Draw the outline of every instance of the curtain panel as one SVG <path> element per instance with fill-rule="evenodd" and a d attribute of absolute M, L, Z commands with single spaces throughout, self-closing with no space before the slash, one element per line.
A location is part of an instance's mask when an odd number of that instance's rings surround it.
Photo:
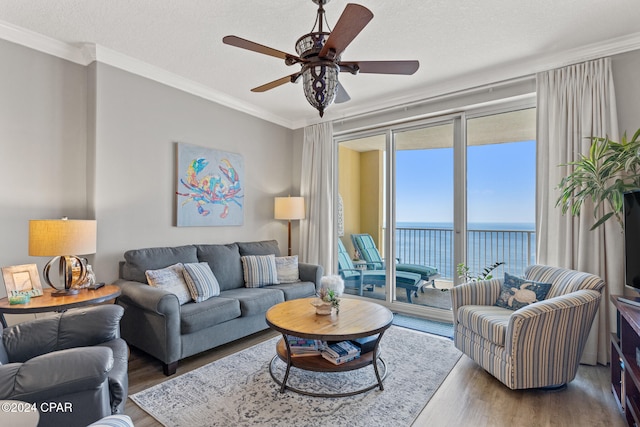
<path fill-rule="evenodd" d="M 562 215 L 561 207 L 555 207 L 560 193 L 558 183 L 573 170 L 570 166 L 560 166 L 579 159 L 580 154 L 588 154 L 592 137 L 609 137 L 618 141 L 618 129 L 615 96 L 610 57 L 600 59 L 537 74 L 537 188 L 536 213 L 537 235 L 537 263 L 574 269 L 598 275 L 606 281 L 599 308 L 581 362 L 589 364 L 605 364 L 609 362 L 610 331 L 615 331 L 615 313 L 609 301 L 609 295 L 622 293 L 624 285 L 623 246 L 622 231 L 616 221 L 609 221 L 595 230 L 589 230 L 596 221 L 592 214 L 594 206 L 586 203 L 580 216 Z"/>
<path fill-rule="evenodd" d="M 336 255 L 335 240 L 336 231 L 335 226 L 334 204 L 337 161 L 333 144 L 333 125 L 331 121 L 306 127 L 304 131 L 304 141 L 302 157 L 301 188 L 301 194 L 307 202 L 306 218 L 300 221 L 300 255 L 303 262 L 318 264 L 324 267 L 325 274 L 332 274 Z"/>

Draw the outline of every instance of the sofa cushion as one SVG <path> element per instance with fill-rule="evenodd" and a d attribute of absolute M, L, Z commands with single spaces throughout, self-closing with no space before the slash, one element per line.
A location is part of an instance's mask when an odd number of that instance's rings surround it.
<path fill-rule="evenodd" d="M 184 264 L 184 277 L 192 298 L 196 302 L 201 302 L 215 296 L 218 296 L 220 292 L 220 286 L 215 276 L 210 269 L 209 264 L 205 262 L 193 263 Z"/>
<path fill-rule="evenodd" d="M 125 261 L 122 271 L 122 279 L 147 283 L 145 272 L 148 270 L 155 270 L 179 263 L 191 263 L 198 262 L 196 247 L 191 244 L 186 246 L 147 248 L 126 251 L 124 255 Z"/>
<path fill-rule="evenodd" d="M 269 287 L 281 290 L 284 294 L 284 298 L 286 301 L 294 299 L 310 297 L 314 296 L 316 293 L 315 283 L 311 282 L 303 282 L 301 281 L 294 283 L 277 284 Z"/>
<path fill-rule="evenodd" d="M 294 283 L 300 281 L 299 274 L 298 260 L 298 256 L 276 257 L 275 259 L 277 272 L 278 282 L 282 284 L 283 283 Z"/>
<path fill-rule="evenodd" d="M 195 303 L 186 304 L 181 307 L 180 314 L 181 323 L 180 325 L 182 334 L 189 334 L 241 316 L 240 302 L 236 299 L 220 297 L 213 297 L 197 304 Z"/>
<path fill-rule="evenodd" d="M 272 254 L 279 257 L 280 256 L 280 252 L 277 240 L 266 240 L 268 241 L 248 242 L 237 242 L 240 252 L 240 256 L 255 255 L 268 255 Z"/>
<path fill-rule="evenodd" d="M 268 309 L 274 305 L 284 301 L 284 295 L 282 290 L 270 288 L 248 288 L 234 289 L 221 292 L 221 297 L 228 298 L 233 298 L 239 300 L 242 316 L 248 316 L 265 314 Z"/>
<path fill-rule="evenodd" d="M 544 300 L 549 292 L 551 285 L 550 283 L 543 283 L 516 277 L 505 272 L 505 277 L 502 285 L 500 294 L 495 304 L 496 306 L 513 310 L 517 310 L 535 302 Z"/>
<path fill-rule="evenodd" d="M 252 256 L 242 256 L 241 259 L 243 267 L 244 278 L 245 286 L 248 288 L 255 288 L 279 283 L 274 255 L 270 255 Z"/>
<path fill-rule="evenodd" d="M 197 257 L 200 262 L 207 262 L 220 285 L 221 291 L 225 290 L 244 287 L 243 271 L 240 259 L 240 254 L 238 245 L 234 243 L 233 244 L 219 245 L 215 244 L 211 245 L 196 245 L 197 253 Z"/>
<path fill-rule="evenodd" d="M 466 305 L 459 307 L 457 315 L 457 322 L 467 328 L 480 335 L 496 345 L 504 346 L 506 332 L 510 317 L 514 311 L 496 306 L 474 305 Z"/>
<path fill-rule="evenodd" d="M 180 305 L 184 304 L 192 300 L 192 298 L 187 285 L 184 279 L 184 269 L 183 264 L 178 263 L 162 269 L 154 270 L 147 270 L 145 273 L 149 285 L 155 287 L 163 289 L 176 295 L 177 298 Z"/>

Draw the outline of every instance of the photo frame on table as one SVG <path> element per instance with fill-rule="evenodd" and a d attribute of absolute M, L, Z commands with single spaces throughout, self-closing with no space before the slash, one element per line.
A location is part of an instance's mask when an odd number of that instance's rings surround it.
<path fill-rule="evenodd" d="M 43 296 L 43 291 L 39 276 L 38 270 L 36 264 L 25 264 L 16 266 L 2 267 L 2 273 L 8 297 L 26 294 L 32 297 Z"/>

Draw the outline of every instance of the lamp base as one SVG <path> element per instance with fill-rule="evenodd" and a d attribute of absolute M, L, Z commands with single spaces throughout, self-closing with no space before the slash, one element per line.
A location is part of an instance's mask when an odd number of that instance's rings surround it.
<path fill-rule="evenodd" d="M 55 290 L 51 294 L 52 297 L 56 297 L 74 295 L 78 293 L 78 289 L 74 289 L 72 286 L 77 282 L 81 282 L 85 279 L 87 271 L 82 259 L 76 256 L 56 256 L 46 264 L 43 270 L 43 276 L 46 283 Z M 52 282 L 49 277 L 51 268 L 55 261 L 59 261 L 60 286 L 64 286 L 64 289 L 58 289 Z M 73 271 L 73 263 L 75 259 L 80 269 L 79 277 L 74 282 Z"/>
<path fill-rule="evenodd" d="M 56 290 L 51 293 L 52 298 L 53 297 L 61 297 L 75 295 L 79 293 L 79 289 L 65 289 L 61 290 Z"/>

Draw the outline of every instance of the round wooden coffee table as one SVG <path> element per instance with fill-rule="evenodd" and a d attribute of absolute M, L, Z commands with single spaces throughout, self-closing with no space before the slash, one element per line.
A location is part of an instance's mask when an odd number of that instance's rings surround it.
<path fill-rule="evenodd" d="M 380 355 L 379 344 L 384 332 L 391 326 L 393 315 L 387 308 L 375 303 L 354 299 L 343 298 L 340 303 L 340 312 L 333 311 L 331 315 L 317 315 L 311 302 L 316 298 L 306 298 L 288 301 L 275 305 L 266 312 L 266 322 L 273 329 L 283 334 L 283 338 L 279 340 L 276 346 L 276 353 L 269 366 L 270 373 L 275 382 L 281 386 L 281 393 L 288 389 L 301 394 L 318 397 L 345 397 L 365 392 L 377 387 L 384 391 L 383 382 L 387 372 L 386 364 Z M 377 382 L 362 389 L 351 392 L 332 394 L 316 393 L 295 388 L 287 384 L 291 366 L 309 371 L 324 372 L 339 372 L 359 369 L 372 364 L 376 376 Z M 373 350 L 362 354 L 357 359 L 338 365 L 333 364 L 321 356 L 301 357 L 292 357 L 287 336 L 292 335 L 296 337 L 326 341 L 341 341 L 378 335 Z M 275 376 L 273 366 L 278 358 L 287 364 L 282 381 Z M 382 374 L 378 366 L 379 361 L 382 368 Z"/>

